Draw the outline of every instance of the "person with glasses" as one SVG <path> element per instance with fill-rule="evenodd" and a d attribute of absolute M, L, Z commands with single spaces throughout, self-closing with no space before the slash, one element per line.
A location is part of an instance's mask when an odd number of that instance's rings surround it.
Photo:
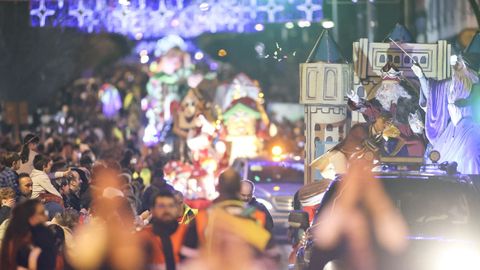
<path fill-rule="evenodd" d="M 158 269 L 175 270 L 177 265 L 180 261 L 180 253 L 187 229 L 187 225 L 178 223 L 177 219 L 179 215 L 178 210 L 178 205 L 173 194 L 170 191 L 164 190 L 156 194 L 153 200 L 150 210 L 153 217 L 150 225 L 146 226 L 139 234 L 146 247 L 147 263 L 150 269 Z"/>

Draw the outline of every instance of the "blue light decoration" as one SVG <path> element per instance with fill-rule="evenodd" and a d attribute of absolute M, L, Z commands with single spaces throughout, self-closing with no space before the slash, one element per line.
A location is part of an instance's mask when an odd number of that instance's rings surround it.
<path fill-rule="evenodd" d="M 178 35 L 184 38 L 192 38 L 206 32 L 212 33 L 221 32 L 237 32 L 254 31 L 257 24 L 276 23 L 281 23 L 293 21 L 319 21 L 323 19 L 322 0 L 68 0 L 30 0 L 30 14 L 32 26 L 41 27 L 67 27 L 76 28 L 88 32 L 110 32 L 122 34 L 137 39 L 149 39 L 158 38 L 169 35 Z"/>

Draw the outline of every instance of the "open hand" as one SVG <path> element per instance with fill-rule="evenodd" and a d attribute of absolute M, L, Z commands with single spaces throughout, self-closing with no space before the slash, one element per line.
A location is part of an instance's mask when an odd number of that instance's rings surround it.
<path fill-rule="evenodd" d="M 450 65 L 453 66 L 457 64 L 458 60 L 458 56 L 457 55 L 454 55 L 450 56 Z"/>
<path fill-rule="evenodd" d="M 360 102 L 360 98 L 355 90 L 351 90 L 349 94 L 347 94 L 347 96 L 351 101 L 355 103 L 359 103 Z"/>
<path fill-rule="evenodd" d="M 336 247 L 343 239 L 347 241 L 350 259 L 355 269 L 360 270 L 368 269 L 369 270 L 376 269 L 372 238 L 388 252 L 395 255 L 404 251 L 408 243 L 407 239 L 408 229 L 403 218 L 384 191 L 381 183 L 375 177 L 371 171 L 371 164 L 366 160 L 359 159 L 352 162 L 348 172 L 343 178 L 338 187 L 334 200 L 327 204 L 314 225 L 315 243 L 321 248 L 330 250 Z"/>

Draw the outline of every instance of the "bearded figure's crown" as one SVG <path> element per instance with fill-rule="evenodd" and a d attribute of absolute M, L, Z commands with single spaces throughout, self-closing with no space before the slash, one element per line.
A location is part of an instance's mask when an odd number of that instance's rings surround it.
<path fill-rule="evenodd" d="M 398 68 L 397 66 L 390 62 L 386 62 L 388 63 L 383 67 L 381 71 L 382 73 L 382 80 L 387 81 L 389 80 L 394 81 L 400 82 L 402 73 Z"/>

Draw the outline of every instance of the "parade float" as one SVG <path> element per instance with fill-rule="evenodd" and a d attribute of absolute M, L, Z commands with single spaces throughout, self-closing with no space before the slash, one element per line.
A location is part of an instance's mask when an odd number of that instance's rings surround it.
<path fill-rule="evenodd" d="M 196 86 L 189 89 L 172 111 L 172 122 L 171 134 L 173 138 L 172 152 L 172 159 L 165 167 L 166 177 L 177 189 L 185 192 L 188 198 L 204 198 L 211 199 L 216 196 L 215 188 L 216 180 L 221 171 L 239 157 L 256 157 L 262 152 L 263 142 L 267 137 L 269 122 L 264 106 L 263 94 L 255 83 L 244 74 L 239 74 L 229 83 L 218 85 L 214 79 L 203 78 Z"/>
<path fill-rule="evenodd" d="M 345 172 L 352 157 L 364 159 L 370 159 L 372 163 L 392 162 L 406 165 L 415 163 L 420 164 L 424 162 L 424 158 L 434 149 L 427 139 L 425 119 L 428 119 L 428 110 L 425 106 L 426 98 L 420 91 L 420 83 L 412 69 L 413 65 L 418 66 L 423 73 L 419 75 L 438 81 L 452 77 L 452 65 L 449 61 L 452 46 L 442 40 L 432 44 L 424 44 L 414 43 L 408 31 L 404 26 L 398 24 L 383 42 L 372 42 L 365 38 L 353 43 L 353 63 L 346 63 L 338 47 L 328 32 L 324 30 L 318 39 L 307 61 L 300 65 L 301 74 L 300 85 L 300 103 L 305 105 L 306 144 L 305 151 L 305 183 L 326 178 L 334 178 L 336 174 L 341 174 Z"/>
<path fill-rule="evenodd" d="M 187 79 L 191 72 L 192 66 L 190 60 L 189 54 L 176 47 L 169 50 L 164 54 L 150 64 L 150 71 L 151 75 L 146 87 L 147 95 L 142 101 L 142 107 L 148 120 L 148 124 L 145 130 L 143 140 L 146 145 L 153 145 L 163 140 L 161 133 L 164 129 L 170 127 L 172 123 L 172 112 L 179 106 L 180 102 L 188 89 Z"/>

